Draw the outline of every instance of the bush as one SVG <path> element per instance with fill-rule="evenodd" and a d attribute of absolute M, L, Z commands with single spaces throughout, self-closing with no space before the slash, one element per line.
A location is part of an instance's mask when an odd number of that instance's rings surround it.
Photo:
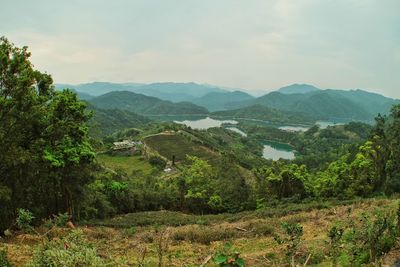
<path fill-rule="evenodd" d="M 149 159 L 149 163 L 154 166 L 158 168 L 159 169 L 164 169 L 166 166 L 166 161 L 162 158 L 158 156 L 151 156 Z"/>
<path fill-rule="evenodd" d="M 303 236 L 303 227 L 299 224 L 295 223 L 283 222 L 282 224 L 282 228 L 284 231 L 284 236 L 275 235 L 275 239 L 278 244 L 285 244 L 286 246 L 286 256 L 293 261 L 294 261 L 294 257 L 297 252 L 298 251 L 302 236 Z"/>
<path fill-rule="evenodd" d="M 33 230 L 32 223 L 34 218 L 35 218 L 32 213 L 28 210 L 22 209 L 18 209 L 17 213 L 17 217 L 16 222 L 18 227 L 25 232 L 30 232 Z"/>
<path fill-rule="evenodd" d="M 219 265 L 217 266 L 224 267 L 242 267 L 246 266 L 244 261 L 240 256 L 239 252 L 235 251 L 235 249 L 232 245 L 231 243 L 226 243 L 223 249 L 217 253 L 217 254 L 214 258 L 214 262 Z"/>
<path fill-rule="evenodd" d="M 27 265 L 30 267 L 40 267 L 44 266 L 65 267 L 88 266 L 89 267 L 106 266 L 106 264 L 97 254 L 95 249 L 83 238 L 83 234 L 81 230 L 73 230 L 70 234 L 63 238 L 50 241 L 43 245 L 35 254 L 32 262 Z"/>
<path fill-rule="evenodd" d="M 3 267 L 10 267 L 12 266 L 9 261 L 7 255 L 6 251 L 2 250 L 0 250 L 0 266 Z"/>
<path fill-rule="evenodd" d="M 66 226 L 66 225 L 70 218 L 70 215 L 67 213 L 58 213 L 58 215 L 53 215 L 53 218 L 49 218 L 45 223 L 46 226 L 51 227 L 55 226 L 62 227 Z"/>

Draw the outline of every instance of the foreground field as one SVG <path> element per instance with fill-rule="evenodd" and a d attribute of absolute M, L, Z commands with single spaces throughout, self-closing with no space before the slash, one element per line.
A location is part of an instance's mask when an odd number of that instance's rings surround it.
<path fill-rule="evenodd" d="M 303 265 L 306 260 L 309 266 L 332 266 L 332 262 L 330 257 L 328 231 L 338 221 L 351 220 L 355 222 L 364 214 L 372 214 L 377 210 L 397 210 L 398 200 L 378 199 L 360 201 L 348 202 L 336 202 L 281 205 L 267 210 L 234 214 L 196 216 L 164 211 L 129 214 L 108 220 L 94 222 L 76 227 L 82 232 L 85 239 L 97 250 L 97 254 L 112 266 L 157 266 L 161 259 L 163 266 L 198 266 L 207 261 L 206 266 L 217 266 L 211 258 L 222 251 L 228 253 L 239 252 L 245 261 L 247 266 L 280 266 L 285 265 L 285 255 L 286 245 L 276 243 L 276 235 L 282 234 L 281 222 L 298 223 L 302 225 L 304 233 L 295 256 L 296 263 Z M 64 228 L 55 228 L 45 235 L 33 234 L 18 234 L 0 242 L 0 249 L 6 249 L 10 261 L 16 266 L 23 266 L 31 260 L 36 249 L 42 246 L 50 235 L 53 239 L 61 239 L 73 230 Z M 396 249 L 386 256 L 380 264 L 389 266 L 396 261 Z M 47 230 L 39 228 L 38 232 L 42 233 Z"/>

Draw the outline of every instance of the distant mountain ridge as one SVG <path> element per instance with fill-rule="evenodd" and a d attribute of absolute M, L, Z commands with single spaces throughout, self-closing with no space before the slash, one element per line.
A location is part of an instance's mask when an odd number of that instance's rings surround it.
<path fill-rule="evenodd" d="M 387 114 L 392 106 L 400 101 L 377 94 L 358 89 L 353 90 L 321 89 L 309 84 L 292 84 L 258 97 L 254 97 L 244 91 L 230 91 L 217 86 L 193 83 L 175 83 L 171 82 L 146 84 L 138 83 L 117 83 L 95 82 L 86 84 L 75 85 L 61 84 L 55 85 L 58 89 L 67 87 L 76 91 L 82 99 L 96 102 L 102 100 L 101 105 L 109 106 L 120 109 L 126 109 L 141 114 L 183 114 L 205 113 L 206 109 L 212 112 L 226 110 L 238 109 L 255 105 L 265 106 L 283 112 L 296 112 L 322 120 L 350 120 L 371 121 L 378 113 Z M 135 102 L 130 103 L 125 99 L 115 100 L 116 95 L 110 94 L 115 98 L 111 101 L 107 101 L 103 98 L 111 96 L 110 95 L 99 97 L 105 94 L 121 91 L 144 95 L 158 99 L 150 101 L 151 105 L 144 109 L 144 104 Z M 147 98 L 143 103 L 149 103 Z M 112 105 L 112 101 L 117 102 Z M 163 103 L 158 101 L 168 101 Z"/>
<path fill-rule="evenodd" d="M 231 103 L 254 99 L 254 97 L 247 93 L 240 91 L 235 91 L 233 92 L 212 92 L 205 95 L 199 98 L 197 98 L 191 101 L 191 102 L 195 104 L 206 108 L 210 111 L 214 111 L 223 110 L 227 109 L 226 106 Z"/>
<path fill-rule="evenodd" d="M 80 94 L 88 94 L 92 96 L 99 96 L 110 92 L 121 91 L 128 91 L 149 96 L 156 97 L 163 100 L 168 100 L 174 102 L 190 101 L 196 98 L 198 98 L 212 92 L 228 92 L 228 91 L 214 86 L 198 84 L 193 82 L 187 83 L 179 83 L 169 82 L 145 84 L 139 83 L 121 83 L 99 82 L 95 82 L 91 83 L 81 84 L 76 85 L 66 84 L 55 84 L 57 89 L 70 88 L 75 90 Z"/>
<path fill-rule="evenodd" d="M 208 110 L 206 108 L 198 106 L 189 102 L 181 102 L 175 103 L 168 101 L 127 91 L 116 91 L 114 92 L 110 92 L 100 96 L 90 99 L 89 102 L 94 106 L 101 109 L 115 109 L 131 111 L 141 115 L 170 115 L 191 114 L 208 114 Z"/>
<path fill-rule="evenodd" d="M 301 94 L 319 91 L 322 90 L 312 85 L 304 84 L 291 84 L 293 85 L 286 86 L 279 89 L 276 91 L 284 94 Z"/>
<path fill-rule="evenodd" d="M 315 118 L 303 114 L 292 112 L 284 112 L 276 109 L 261 105 L 254 105 L 232 110 L 218 111 L 212 113 L 213 116 L 226 117 L 237 119 L 252 119 L 266 121 L 274 123 L 279 123 L 302 124 L 311 124 L 315 123 Z"/>
<path fill-rule="evenodd" d="M 400 101 L 377 94 L 361 90 L 341 90 L 327 89 L 325 90 L 313 90 L 309 92 L 295 93 L 292 89 L 290 94 L 284 94 L 279 91 L 274 91 L 252 100 L 244 101 L 230 105 L 230 109 L 240 108 L 255 105 L 261 105 L 273 108 L 281 111 L 294 112 L 298 112 L 310 115 L 322 120 L 350 120 L 371 121 L 378 113 L 385 114 L 389 112 L 392 105 L 400 103 Z"/>

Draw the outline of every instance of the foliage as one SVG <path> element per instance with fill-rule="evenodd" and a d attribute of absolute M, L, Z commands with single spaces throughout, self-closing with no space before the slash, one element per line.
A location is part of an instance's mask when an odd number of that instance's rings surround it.
<path fill-rule="evenodd" d="M 206 114 L 208 113 L 207 109 L 188 102 L 181 102 L 175 103 L 158 99 L 158 98 L 146 96 L 144 95 L 126 91 L 117 91 L 113 92 L 110 92 L 100 96 L 90 99 L 89 102 L 94 106 L 101 109 L 117 109 L 123 106 L 125 110 L 139 114 L 153 115 L 172 114 Z"/>
<path fill-rule="evenodd" d="M 17 213 L 16 223 L 19 228 L 25 232 L 31 232 L 33 228 L 32 225 L 34 218 L 35 218 L 32 213 L 28 210 L 23 209 L 19 209 L 18 208 Z"/>
<path fill-rule="evenodd" d="M 166 162 L 162 157 L 153 155 L 154 156 L 150 156 L 149 161 L 150 164 L 156 167 L 161 170 L 163 170 L 166 166 L 167 163 Z"/>
<path fill-rule="evenodd" d="M 351 210 L 349 210 L 349 215 L 347 221 L 339 222 L 331 228 L 328 234 L 330 241 L 329 253 L 331 256 L 333 264 L 360 266 L 360 265 L 369 263 L 374 264 L 378 264 L 385 253 L 389 252 L 396 243 L 397 238 L 399 235 L 399 230 L 397 226 L 398 218 L 392 211 L 379 209 L 370 214 L 364 213 L 356 217 L 351 217 Z"/>
<path fill-rule="evenodd" d="M 214 255 L 214 262 L 219 265 L 217 266 L 224 267 L 243 267 L 246 265 L 242 257 L 241 259 L 239 252 L 232 252 L 234 249 L 231 243 L 226 243 L 223 248 L 220 252 L 219 251 L 215 257 Z"/>
<path fill-rule="evenodd" d="M 80 203 L 83 197 L 81 193 L 84 187 L 92 178 L 91 172 L 95 155 L 87 137 L 88 129 L 86 124 L 91 115 L 86 110 L 86 104 L 78 100 L 76 94 L 68 90 L 57 92 L 53 88 L 51 76 L 35 70 L 29 60 L 30 54 L 26 47 L 17 48 L 3 36 L 0 40 L 0 135 L 0 159 L 2 163 L 0 169 L 0 218 L 0 230 L 6 229 L 15 219 L 17 208 L 24 207 L 32 211 L 39 218 L 44 218 L 56 213 L 68 211 L 72 216 L 79 217 Z"/>
<path fill-rule="evenodd" d="M 279 244 L 285 244 L 286 246 L 286 254 L 288 257 L 293 259 L 299 247 L 300 242 L 303 235 L 303 227 L 299 224 L 295 223 L 283 222 L 282 225 L 281 225 L 284 231 L 284 236 L 275 235 L 275 241 Z"/>
<path fill-rule="evenodd" d="M 12 266 L 8 259 L 7 255 L 7 251 L 3 250 L 0 250 L 0 266 L 3 267 L 12 267 Z"/>
<path fill-rule="evenodd" d="M 252 105 L 244 108 L 229 110 L 222 111 L 218 111 L 211 113 L 215 116 L 224 118 L 228 117 L 229 118 L 250 119 L 254 119 L 276 123 L 290 123 L 301 124 L 299 123 L 309 124 L 314 123 L 314 117 L 292 112 L 283 112 L 279 110 L 265 106 L 261 105 Z"/>
<path fill-rule="evenodd" d="M 52 218 L 47 219 L 45 223 L 48 227 L 58 226 L 56 227 L 65 227 L 70 219 L 70 215 L 67 213 L 58 213 L 57 215 L 53 215 Z"/>
<path fill-rule="evenodd" d="M 96 137 L 100 138 L 105 136 L 110 135 L 117 131 L 126 129 L 127 128 L 144 126 L 143 125 L 150 122 L 149 118 L 136 114 L 136 113 L 118 109 L 100 109 L 93 106 L 87 107 L 93 112 L 93 116 L 90 121 L 90 135 Z"/>
<path fill-rule="evenodd" d="M 37 250 L 32 261 L 27 265 L 31 267 L 52 266 L 74 267 L 77 266 L 107 266 L 105 261 L 97 255 L 96 251 L 84 238 L 81 230 L 75 230 L 63 238 L 49 241 Z"/>

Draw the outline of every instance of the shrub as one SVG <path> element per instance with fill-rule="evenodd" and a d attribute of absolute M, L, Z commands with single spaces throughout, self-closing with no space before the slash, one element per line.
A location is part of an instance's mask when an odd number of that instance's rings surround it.
<path fill-rule="evenodd" d="M 301 241 L 301 237 L 303 236 L 303 227 L 299 224 L 295 223 L 283 222 L 282 227 L 284 231 L 284 236 L 280 236 L 276 235 L 275 239 L 278 244 L 286 244 L 286 255 L 291 261 L 293 266 L 294 261 L 294 257 L 297 251 Z"/>
<path fill-rule="evenodd" d="M 390 213 L 377 212 L 375 216 L 368 216 L 363 214 L 358 225 L 353 224 L 346 233 L 344 237 L 350 252 L 352 264 L 375 263 L 379 262 L 385 253 L 389 252 L 396 242 L 398 234 L 397 225 L 397 221 L 394 215 Z"/>
<path fill-rule="evenodd" d="M 154 166 L 158 168 L 159 169 L 164 169 L 166 166 L 166 161 L 162 158 L 158 156 L 151 156 L 149 159 L 149 163 Z"/>
<path fill-rule="evenodd" d="M 0 266 L 3 267 L 10 267 L 12 266 L 9 261 L 7 255 L 6 251 L 2 250 L 0 250 Z"/>
<path fill-rule="evenodd" d="M 35 218 L 32 213 L 28 210 L 22 209 L 18 209 L 17 212 L 17 217 L 16 222 L 18 227 L 25 232 L 30 232 L 33 230 L 32 223 L 34 218 Z"/>
<path fill-rule="evenodd" d="M 58 213 L 58 215 L 53 215 L 53 218 L 49 218 L 45 223 L 45 224 L 47 227 L 51 227 L 55 226 L 62 227 L 66 226 L 66 225 L 70 218 L 70 215 L 67 213 Z"/>
<path fill-rule="evenodd" d="M 33 261 L 28 264 L 29 267 L 56 266 L 55 267 L 61 266 L 66 267 L 87 266 L 89 267 L 106 266 L 106 264 L 97 254 L 95 249 L 83 238 L 83 234 L 81 230 L 73 230 L 70 234 L 63 238 L 51 240 L 38 249 L 34 256 Z"/>
<path fill-rule="evenodd" d="M 239 252 L 235 251 L 231 243 L 226 243 L 221 251 L 220 250 L 214 258 L 214 262 L 219 265 L 217 266 L 224 267 L 243 267 L 246 265 L 242 257 L 241 259 Z"/>

